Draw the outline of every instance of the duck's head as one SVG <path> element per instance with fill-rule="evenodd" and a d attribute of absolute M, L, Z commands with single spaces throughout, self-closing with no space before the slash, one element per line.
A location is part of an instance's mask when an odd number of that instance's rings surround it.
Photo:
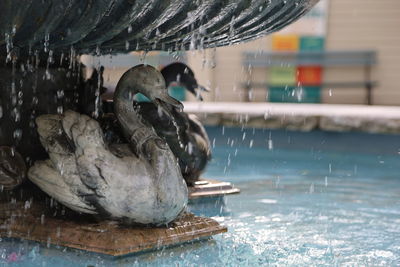
<path fill-rule="evenodd" d="M 157 69 L 152 66 L 142 64 L 132 68 L 124 74 L 117 86 L 117 88 L 126 86 L 130 89 L 128 91 L 130 95 L 125 97 L 129 97 L 129 99 L 133 99 L 134 94 L 140 93 L 147 97 L 149 100 L 159 107 L 168 114 L 170 115 L 172 107 L 182 110 L 183 108 L 183 104 L 177 100 L 168 95 L 168 92 L 164 78 L 161 73 Z"/>
<path fill-rule="evenodd" d="M 189 66 L 183 63 L 179 62 L 175 62 L 166 66 L 161 70 L 161 74 L 162 74 L 166 82 L 166 87 L 173 86 L 181 86 L 185 88 L 200 100 L 202 101 L 203 99 L 200 93 L 202 91 L 208 92 L 209 90 L 203 86 L 199 85 L 195 77 L 194 73 Z"/>

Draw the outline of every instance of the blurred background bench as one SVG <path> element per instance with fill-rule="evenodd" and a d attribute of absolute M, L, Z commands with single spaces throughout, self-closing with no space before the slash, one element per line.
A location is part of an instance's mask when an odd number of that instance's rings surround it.
<path fill-rule="evenodd" d="M 295 85 L 298 87 L 310 85 L 317 85 L 321 88 L 337 89 L 354 88 L 362 88 L 366 90 L 366 96 L 365 103 L 369 105 L 373 104 L 372 93 L 373 88 L 377 86 L 377 82 L 372 80 L 372 73 L 373 67 L 377 62 L 377 58 L 376 51 L 315 51 L 293 52 L 271 52 L 262 51 L 258 52 L 243 52 L 242 66 L 247 74 L 247 81 L 243 85 L 246 101 L 251 101 L 251 90 L 264 88 L 270 90 L 273 86 L 268 78 L 265 82 L 253 81 L 252 74 L 253 68 L 269 68 L 273 67 L 288 68 L 300 66 L 303 67 L 311 67 L 320 68 L 323 72 L 323 68 L 338 67 L 342 68 L 345 73 L 347 68 L 355 67 L 364 69 L 364 76 L 362 80 L 346 81 L 324 81 L 323 77 L 320 81 L 314 81 L 310 84 L 299 82 Z M 298 70 L 295 76 L 299 76 Z"/>

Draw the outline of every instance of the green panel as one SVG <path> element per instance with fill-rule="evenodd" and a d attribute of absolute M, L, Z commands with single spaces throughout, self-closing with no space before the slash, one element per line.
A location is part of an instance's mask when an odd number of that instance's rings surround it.
<path fill-rule="evenodd" d="M 269 86 L 269 102 L 276 102 L 299 103 L 320 103 L 321 87 L 315 86 L 305 86 L 301 87 L 289 86 Z"/>
<path fill-rule="evenodd" d="M 325 38 L 324 37 L 312 36 L 302 36 L 300 39 L 300 51 L 320 51 L 324 50 L 325 40 Z"/>
<path fill-rule="evenodd" d="M 296 83 L 296 67 L 271 67 L 270 69 L 269 67 L 269 72 L 268 83 L 275 86 L 294 86 Z"/>

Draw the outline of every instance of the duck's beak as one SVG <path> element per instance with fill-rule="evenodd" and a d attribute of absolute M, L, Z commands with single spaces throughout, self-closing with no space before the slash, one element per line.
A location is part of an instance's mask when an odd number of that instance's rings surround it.
<path fill-rule="evenodd" d="M 172 113 L 171 112 L 173 108 L 177 108 L 180 111 L 184 110 L 183 109 L 183 104 L 179 101 L 173 98 L 168 95 L 165 95 L 155 98 L 155 102 L 157 106 L 161 108 L 165 113 L 171 116 L 172 116 Z"/>
<path fill-rule="evenodd" d="M 211 91 L 207 88 L 201 85 L 198 85 L 198 88 L 202 91 L 209 92 Z"/>
<path fill-rule="evenodd" d="M 203 98 L 201 94 L 199 93 L 202 91 L 207 92 L 211 91 L 205 87 L 201 85 L 197 85 L 197 83 L 195 84 L 198 86 L 192 87 L 187 87 L 187 90 L 193 94 L 198 100 L 203 101 Z"/>

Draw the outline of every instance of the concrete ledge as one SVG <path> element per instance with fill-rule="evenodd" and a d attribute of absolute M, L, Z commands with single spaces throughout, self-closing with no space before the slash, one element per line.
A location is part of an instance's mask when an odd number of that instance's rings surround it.
<path fill-rule="evenodd" d="M 360 131 L 374 133 L 381 133 L 400 134 L 400 107 L 390 106 L 339 105 L 325 104 L 260 103 L 220 102 L 184 102 L 185 112 L 196 114 L 205 125 L 244 126 L 248 127 L 277 129 L 280 128 L 291 130 L 306 131 L 317 129 L 342 132 L 347 131 Z"/>

